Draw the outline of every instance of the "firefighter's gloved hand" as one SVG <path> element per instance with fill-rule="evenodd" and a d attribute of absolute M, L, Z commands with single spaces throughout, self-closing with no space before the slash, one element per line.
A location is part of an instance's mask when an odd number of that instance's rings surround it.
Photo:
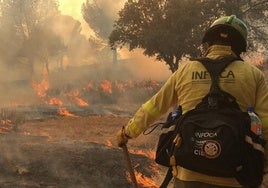
<path fill-rule="evenodd" d="M 125 129 L 123 126 L 122 129 L 118 131 L 116 137 L 117 141 L 117 145 L 120 147 L 122 147 L 127 144 L 128 140 L 130 137 L 125 134 Z"/>

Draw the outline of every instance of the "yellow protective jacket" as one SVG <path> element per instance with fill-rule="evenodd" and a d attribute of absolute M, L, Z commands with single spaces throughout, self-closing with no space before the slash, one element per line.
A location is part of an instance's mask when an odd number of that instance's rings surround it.
<path fill-rule="evenodd" d="M 181 105 L 184 113 L 194 108 L 208 92 L 210 87 L 210 79 L 209 74 L 205 74 L 206 69 L 204 67 L 200 62 L 194 61 L 190 61 L 180 66 L 178 70 L 170 76 L 170 77 L 160 90 L 150 99 L 140 107 L 133 117 L 128 123 L 125 130 L 127 135 L 133 138 L 137 137 L 161 116 L 167 112 L 172 106 Z M 268 140 L 268 87 L 263 73 L 253 65 L 242 61 L 235 61 L 226 68 L 222 74 L 220 80 L 220 87 L 231 94 L 236 98 L 239 105 L 242 110 L 246 111 L 247 107 L 253 106 L 263 123 L 263 130 L 262 137 L 266 140 Z M 173 168 L 175 172 L 177 170 L 176 177 L 182 180 L 189 181 L 198 181 L 211 184 L 234 187 L 241 187 L 237 181 L 233 178 L 225 178 L 209 176 L 185 169 L 179 166 Z M 208 50 L 206 57 L 214 59 L 220 56 L 231 55 L 235 55 L 229 46 L 213 45 Z M 265 151 L 267 161 L 268 159 L 268 148 Z M 264 167 L 268 170 L 268 164 Z"/>

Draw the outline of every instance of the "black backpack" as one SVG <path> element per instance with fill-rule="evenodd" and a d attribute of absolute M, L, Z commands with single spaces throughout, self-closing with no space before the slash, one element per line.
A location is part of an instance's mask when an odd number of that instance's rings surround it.
<path fill-rule="evenodd" d="M 212 82 L 209 92 L 196 107 L 177 118 L 175 123 L 176 127 L 172 133 L 171 137 L 168 141 L 169 148 L 165 148 L 157 149 L 158 163 L 163 165 L 162 160 L 159 160 L 159 151 L 167 151 L 170 161 L 169 166 L 173 166 L 178 165 L 191 170 L 212 176 L 223 177 L 235 177 L 241 185 L 254 187 L 260 185 L 263 177 L 264 161 L 264 140 L 257 135 L 250 131 L 250 118 L 247 112 L 243 112 L 232 95 L 222 90 L 219 86 L 219 76 L 228 65 L 237 58 L 229 56 L 214 60 L 206 58 L 196 59 L 204 65 L 210 74 Z M 165 159 L 164 165 L 168 166 Z"/>

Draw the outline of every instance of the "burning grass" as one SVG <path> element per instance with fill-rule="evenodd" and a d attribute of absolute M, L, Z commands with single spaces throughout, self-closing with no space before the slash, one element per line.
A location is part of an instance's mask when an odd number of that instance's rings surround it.
<path fill-rule="evenodd" d="M 51 87 L 47 79 L 45 75 L 43 79 L 38 85 L 36 82 L 33 82 L 32 86 L 36 93 L 40 98 L 43 104 L 50 105 L 55 105 L 59 107 L 59 111 L 58 111 L 61 115 L 72 116 L 76 116 L 69 112 L 67 108 L 64 108 L 64 105 L 69 106 L 73 105 L 83 107 L 87 107 L 91 105 L 120 104 L 128 103 L 128 104 L 132 103 L 139 104 L 143 102 L 150 97 L 160 88 L 161 84 L 160 82 L 150 80 L 137 82 L 131 81 L 120 81 L 122 82 L 116 80 L 112 81 L 106 80 L 95 82 L 88 81 L 85 85 L 80 87 L 68 84 L 66 85 L 63 84 L 60 88 L 55 88 Z"/>
<path fill-rule="evenodd" d="M 136 110 L 139 105 L 154 94 L 159 88 L 161 83 L 153 80 L 131 81 L 111 80 L 107 79 L 99 80 L 83 80 L 75 83 L 65 82 L 57 82 L 44 72 L 41 79 L 32 78 L 32 84 L 27 85 L 26 90 L 31 90 L 29 97 L 14 100 L 2 108 L 0 131 L 0 149 L 5 152 L 0 158 L 0 187 L 58 187 L 68 187 L 77 188 L 90 187 L 94 188 L 119 187 L 130 187 L 131 183 L 127 176 L 127 169 L 122 151 L 114 143 L 115 131 L 125 124 L 131 114 Z M 137 146 L 135 142 L 135 146 L 130 144 L 133 164 L 140 187 L 157 188 L 157 180 L 159 176 L 158 167 L 152 160 L 153 151 L 152 147 Z M 24 105 L 15 102 L 22 100 Z M 154 145 L 156 141 L 151 140 L 150 144 Z M 121 118 L 126 115 L 128 118 Z"/>

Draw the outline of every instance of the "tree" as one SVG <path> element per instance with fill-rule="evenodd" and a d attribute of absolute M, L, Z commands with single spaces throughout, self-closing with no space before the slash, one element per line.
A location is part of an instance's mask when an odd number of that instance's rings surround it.
<path fill-rule="evenodd" d="M 16 20 L 13 12 L 14 8 L 14 7 L 11 6 L 11 1 L 1 1 L 0 4 L 0 9 L 1 13 L 0 18 L 0 37 L 1 41 L 0 46 L 0 50 L 1 66 L 10 66 L 8 65 L 16 61 L 14 61 L 14 57 L 17 52 L 20 48 L 22 42 L 21 37 L 17 34 L 19 33 L 17 28 L 15 24 Z"/>
<path fill-rule="evenodd" d="M 156 56 L 157 60 L 166 62 L 172 72 L 174 72 L 178 67 L 180 58 L 186 54 L 196 55 L 199 51 L 197 49 L 200 43 L 200 36 L 204 27 L 203 24 L 207 22 L 207 16 L 204 15 L 207 7 L 203 7 L 201 1 L 191 0 L 161 0 L 135 1 L 129 0 L 124 7 L 119 13 L 119 19 L 115 22 L 114 29 L 110 35 L 109 40 L 111 47 L 128 45 L 130 51 L 136 48 L 140 48 L 144 49 L 144 54 L 150 56 Z"/>
<path fill-rule="evenodd" d="M 12 53 L 9 53 L 10 57 L 6 57 L 4 63 L 11 65 L 19 61 L 16 59 L 19 57 L 23 57 L 27 59 L 28 63 L 31 67 L 32 72 L 33 71 L 34 57 L 38 57 L 43 63 L 44 57 L 44 51 L 46 55 L 53 55 L 56 51 L 48 53 L 48 48 L 50 48 L 52 44 L 44 40 L 50 39 L 53 40 L 53 43 L 60 42 L 54 34 L 50 32 L 44 32 L 48 25 L 46 25 L 55 15 L 59 13 L 58 8 L 58 4 L 57 0 L 3 0 L 0 2 L 1 14 L 1 18 L 2 28 L 1 34 L 4 34 L 0 37 L 6 38 L 7 41 L 10 41 L 10 45 L 16 46 L 15 48 L 11 48 Z M 46 60 L 44 63 L 48 68 L 47 61 Z M 57 44 L 59 48 L 62 44 Z M 26 49 L 31 50 L 26 53 Z M 13 31 L 10 34 L 9 31 Z M 5 49 L 4 45 L 2 48 Z M 7 48 L 11 46 L 6 46 Z M 53 46 L 55 47 L 55 43 Z M 42 38 L 47 37 L 49 38 Z"/>
<path fill-rule="evenodd" d="M 113 28 L 114 16 L 110 13 L 109 9 L 104 8 L 109 6 L 112 3 L 116 3 L 119 1 L 117 0 L 113 0 L 113 2 L 105 0 L 87 0 L 85 4 L 83 2 L 82 9 L 83 18 L 94 31 L 97 36 L 106 41 L 108 40 L 109 35 Z"/>
<path fill-rule="evenodd" d="M 267 29 L 268 31 L 268 24 L 267 26 L 268 20 L 268 0 L 262 0 L 258 1 L 254 0 L 230 0 L 228 1 L 224 0 L 226 1 L 221 1 L 220 5 L 221 7 L 224 11 L 226 15 L 236 14 L 234 15 L 236 15 L 244 21 L 248 27 L 249 31 L 249 35 L 248 39 L 249 43 L 248 42 L 249 49 L 254 51 L 257 50 L 266 50 L 268 47 L 268 45 L 266 41 L 268 40 L 268 34 Z"/>
<path fill-rule="evenodd" d="M 23 57 L 25 57 L 29 59 L 37 59 L 41 62 L 42 62 L 47 73 L 49 73 L 50 72 L 49 67 L 50 58 L 57 56 L 61 51 L 66 49 L 66 47 L 63 42 L 61 37 L 52 32 L 52 30 L 48 28 L 44 28 L 42 27 L 40 28 L 34 28 L 36 29 L 32 31 L 31 37 L 27 40 L 25 40 L 22 46 L 24 47 L 20 49 L 20 50 L 17 55 Z"/>
<path fill-rule="evenodd" d="M 178 68 L 180 59 L 187 54 L 195 57 L 199 52 L 198 47 L 200 47 L 202 35 L 203 35 L 205 30 L 211 25 L 212 21 L 222 15 L 229 14 L 227 15 L 234 14 L 246 21 L 252 31 L 256 30 L 254 36 L 251 32 L 249 38 L 252 40 L 258 37 L 265 43 L 267 40 L 267 16 L 264 15 L 267 14 L 267 0 L 260 2 L 248 0 L 233 0 L 229 1 L 219 0 L 149 0 L 145 1 L 139 0 L 128 0 L 125 4 L 124 8 L 119 12 L 119 19 L 114 23 L 114 28 L 109 37 L 109 43 L 112 48 L 119 46 L 122 47 L 127 45 L 130 51 L 137 48 L 141 48 L 144 49 L 144 54 L 148 56 L 155 56 L 157 60 L 165 62 L 173 73 Z M 254 15 L 255 20 L 250 20 L 251 14 Z M 256 22 L 256 18 L 264 20 L 261 22 Z M 256 11 L 258 6 L 258 14 Z"/>
<path fill-rule="evenodd" d="M 117 14 L 116 10 L 117 10 L 114 5 L 118 5 L 123 1 L 121 0 L 87 0 L 86 3 L 83 3 L 82 8 L 82 12 L 84 20 L 88 23 L 89 27 L 93 30 L 98 38 L 98 40 L 97 40 L 92 37 L 89 39 L 91 44 L 92 43 L 98 41 L 99 44 L 95 44 L 101 46 L 102 46 L 100 52 L 101 56 L 103 56 L 103 54 L 106 54 L 106 58 L 109 53 L 111 53 L 111 49 L 109 48 L 108 41 L 109 36 L 113 28 L 113 24 L 117 16 Z M 116 62 L 116 49 L 114 49 L 114 62 Z"/>

